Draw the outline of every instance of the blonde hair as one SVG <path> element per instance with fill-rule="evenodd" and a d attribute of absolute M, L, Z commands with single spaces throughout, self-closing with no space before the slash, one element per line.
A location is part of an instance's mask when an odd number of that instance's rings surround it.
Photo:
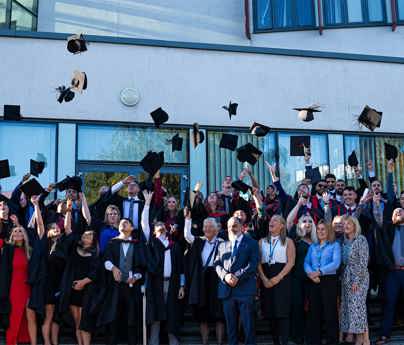
<path fill-rule="evenodd" d="M 327 233 L 327 241 L 332 243 L 333 242 L 335 241 L 335 233 L 333 229 L 329 223 L 328 223 L 323 219 L 322 219 L 318 222 L 317 227 L 317 231 L 319 226 L 320 225 L 324 225 L 325 228 Z M 316 242 L 319 242 L 318 238 Z"/>
<path fill-rule="evenodd" d="M 357 218 L 347 215 L 349 216 L 344 216 L 343 219 L 346 223 L 348 221 L 352 223 L 355 227 L 355 231 L 354 238 L 356 239 L 361 233 L 361 227 L 359 222 Z M 345 237 L 345 234 L 344 235 Z"/>
<path fill-rule="evenodd" d="M 282 245 L 285 245 L 287 236 L 287 231 L 286 220 L 280 215 L 274 215 L 271 217 L 271 221 L 274 220 L 275 220 L 279 221 L 282 225 L 282 229 L 279 236 L 280 236 L 280 238 Z M 271 234 L 272 233 L 268 232 L 268 239 L 270 242 L 271 238 Z"/>
<path fill-rule="evenodd" d="M 118 223 L 119 223 L 121 216 L 121 214 L 119 208 L 115 205 L 109 205 L 106 209 L 104 217 L 104 223 L 107 224 L 108 224 L 108 212 L 111 211 L 116 211 L 118 215 L 119 218 Z"/>
<path fill-rule="evenodd" d="M 317 240 L 316 226 L 313 219 L 310 215 L 303 215 L 299 218 L 298 223 L 296 229 L 296 233 L 299 238 L 300 239 L 305 237 L 306 235 L 302 229 L 302 225 L 305 219 L 308 218 L 312 221 L 312 226 L 310 235 L 312 242 L 316 242 Z"/>
<path fill-rule="evenodd" d="M 12 228 L 9 239 L 8 243 L 12 245 L 15 245 L 15 242 L 13 236 L 14 232 L 18 229 L 22 230 L 23 235 L 24 239 L 24 249 L 26 256 L 29 261 L 30 257 L 31 259 L 32 249 L 29 244 L 29 238 L 26 230 L 21 226 L 16 226 Z"/>

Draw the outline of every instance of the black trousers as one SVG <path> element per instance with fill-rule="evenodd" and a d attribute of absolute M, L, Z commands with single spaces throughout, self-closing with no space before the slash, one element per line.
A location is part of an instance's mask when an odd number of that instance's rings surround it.
<path fill-rule="evenodd" d="M 337 305 L 337 291 L 338 281 L 336 275 L 328 275 L 320 277 L 320 283 L 318 284 L 311 282 L 309 289 L 309 312 L 308 316 L 309 344 L 314 345 L 318 345 L 322 344 L 321 340 L 322 330 L 324 325 L 327 340 L 327 344 L 336 344 L 338 339 L 338 328 Z"/>
<path fill-rule="evenodd" d="M 289 334 L 290 323 L 289 318 L 272 318 L 270 321 L 271 325 L 271 329 L 273 341 L 274 345 L 286 345 L 288 344 Z"/>
<path fill-rule="evenodd" d="M 116 317 L 114 321 L 110 324 L 107 330 L 107 340 L 109 345 L 115 345 L 122 342 L 122 338 L 126 339 L 126 335 L 128 345 L 139 345 L 141 338 L 141 326 L 142 319 L 141 316 L 135 326 L 131 325 L 130 326 L 128 322 L 130 313 L 129 307 L 131 303 L 130 299 L 134 297 L 131 293 L 131 289 L 128 284 L 122 283 L 119 286 L 119 295 L 117 307 Z"/>

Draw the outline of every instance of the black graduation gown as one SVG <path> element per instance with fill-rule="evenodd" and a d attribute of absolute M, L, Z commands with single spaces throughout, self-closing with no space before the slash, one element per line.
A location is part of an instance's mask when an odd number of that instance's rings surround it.
<path fill-rule="evenodd" d="M 178 335 L 181 326 L 183 321 L 183 309 L 184 305 L 183 300 L 178 300 L 178 294 L 180 287 L 180 275 L 184 273 L 184 258 L 182 250 L 178 243 L 173 243 L 169 250 L 171 251 L 171 266 L 172 268 L 166 305 L 164 298 L 163 289 L 164 279 L 164 267 L 165 247 L 158 238 L 152 238 L 149 243 L 148 247 L 150 258 L 148 268 L 148 273 L 146 294 L 147 298 L 147 306 L 146 311 L 148 324 L 157 321 L 167 321 L 167 327 L 168 333 Z"/>
<path fill-rule="evenodd" d="M 1 250 L 0 269 L 0 328 L 4 329 L 8 329 L 9 325 L 9 318 L 11 309 L 11 305 L 9 297 L 12 275 L 12 268 L 14 253 L 14 246 L 9 245 L 5 244 Z"/>
<path fill-rule="evenodd" d="M 91 305 L 91 310 L 92 314 L 97 314 L 96 327 L 110 324 L 118 317 L 117 312 L 117 306 L 119 294 L 119 284 L 114 280 L 112 272 L 106 270 L 103 266 L 106 261 L 111 261 L 113 265 L 119 267 L 120 255 L 120 247 L 122 240 L 116 238 L 111 240 L 107 246 L 103 259 L 101 263 L 103 273 L 101 279 L 97 284 L 97 293 L 93 297 Z M 131 303 L 128 307 L 129 311 L 128 325 L 134 326 L 142 320 L 139 311 L 141 311 L 141 305 L 142 301 L 140 288 L 144 281 L 145 274 L 145 270 L 148 260 L 146 256 L 145 243 L 135 240 L 133 242 L 134 247 L 133 256 L 132 272 L 142 274 L 142 279 L 136 282 L 131 289 L 133 296 Z"/>
<path fill-rule="evenodd" d="M 186 272 L 186 278 L 188 289 L 188 301 L 189 305 L 194 306 L 194 318 L 198 318 L 201 316 L 198 309 L 201 309 L 209 311 L 209 317 L 213 319 L 217 320 L 222 318 L 222 302 L 218 299 L 217 294 L 219 279 L 215 272 L 216 280 L 206 281 L 206 276 L 203 265 L 201 254 L 203 250 L 206 240 L 205 238 L 196 237 L 190 249 L 186 254 L 185 262 Z M 216 246 L 216 250 L 213 254 L 213 258 L 215 257 L 218 246 Z M 207 295 L 211 296 L 211 300 L 207 300 Z M 218 241 L 222 241 L 219 237 Z"/>

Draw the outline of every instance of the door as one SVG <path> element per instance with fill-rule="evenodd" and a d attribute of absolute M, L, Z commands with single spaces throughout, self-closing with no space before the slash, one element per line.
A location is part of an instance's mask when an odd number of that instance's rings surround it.
<path fill-rule="evenodd" d="M 82 177 L 86 195 L 89 204 L 91 204 L 97 200 L 100 187 L 105 186 L 111 186 L 129 175 L 133 175 L 139 183 L 145 180 L 147 175 L 140 166 L 117 165 L 111 164 L 87 164 L 79 164 L 78 170 L 78 174 Z M 163 186 L 167 191 L 167 195 L 173 195 L 179 200 L 181 205 L 183 205 L 185 192 L 188 185 L 188 167 L 182 167 L 175 166 L 171 167 L 163 167 L 160 171 Z M 126 192 L 124 188 L 119 192 L 124 196 Z"/>

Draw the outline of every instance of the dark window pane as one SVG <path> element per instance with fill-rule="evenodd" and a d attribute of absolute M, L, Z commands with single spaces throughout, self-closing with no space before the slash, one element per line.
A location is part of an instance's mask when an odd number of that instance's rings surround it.
<path fill-rule="evenodd" d="M 272 17 L 271 0 L 257 0 L 257 21 L 258 29 L 267 29 L 272 28 Z"/>
<path fill-rule="evenodd" d="M 369 21 L 372 22 L 383 21 L 385 20 L 383 10 L 383 0 L 368 0 L 368 11 Z"/>
<path fill-rule="evenodd" d="M 324 20 L 326 25 L 330 25 L 341 24 L 343 23 L 343 1 L 341 0 L 323 0 L 324 16 Z"/>
<path fill-rule="evenodd" d="M 274 21 L 273 26 L 276 28 L 290 27 L 293 26 L 293 4 L 292 0 L 272 0 L 273 6 L 272 5 L 273 11 L 273 15 Z"/>
<path fill-rule="evenodd" d="M 316 24 L 315 23 L 313 1 L 314 0 L 298 0 L 295 2 L 296 6 L 297 20 L 297 25 L 300 26 L 313 26 Z"/>

